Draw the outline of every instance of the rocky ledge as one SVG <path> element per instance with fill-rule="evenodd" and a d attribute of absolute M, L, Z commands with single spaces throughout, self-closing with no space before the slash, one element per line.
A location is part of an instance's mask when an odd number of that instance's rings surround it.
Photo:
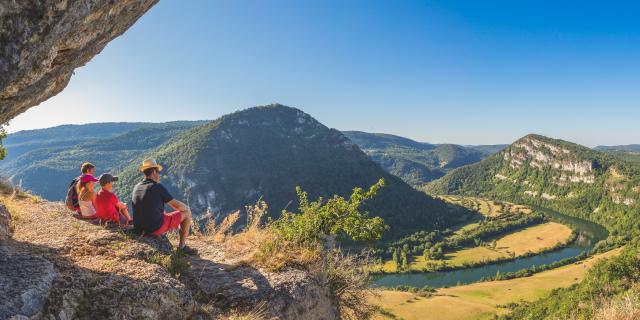
<path fill-rule="evenodd" d="M 189 242 L 199 250 L 199 255 L 186 258 L 186 267 L 176 269 L 166 265 L 172 243 L 165 238 L 138 237 L 116 228 L 112 229 L 73 218 L 62 204 L 24 199 L 12 201 L 11 210 L 14 215 L 15 231 L 0 249 L 0 319 L 227 319 L 231 313 L 258 312 L 264 319 L 338 319 L 339 312 L 321 276 L 309 271 L 292 269 L 274 273 L 243 263 L 239 264 L 226 258 L 222 247 L 202 238 L 193 237 Z"/>

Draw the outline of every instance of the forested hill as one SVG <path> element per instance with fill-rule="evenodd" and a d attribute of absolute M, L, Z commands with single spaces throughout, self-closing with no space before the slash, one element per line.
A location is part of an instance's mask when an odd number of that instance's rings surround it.
<path fill-rule="evenodd" d="M 104 123 L 81 125 L 67 125 L 45 129 L 22 131 L 8 136 L 4 141 L 8 151 L 8 156 L 0 162 L 0 174 L 4 178 L 10 178 L 12 182 L 49 200 L 62 200 L 65 196 L 67 186 L 71 179 L 79 174 L 80 164 L 85 161 L 93 162 L 97 167 L 98 173 L 116 171 L 129 164 L 140 154 L 156 148 L 180 132 L 204 124 L 204 121 L 186 121 L 182 122 L 156 123 Z"/>
<path fill-rule="evenodd" d="M 252 108 L 224 116 L 210 123 L 181 134 L 169 143 L 140 157 L 154 157 L 165 166 L 163 181 L 177 198 L 186 200 L 197 215 L 202 214 L 210 207 L 214 214 L 226 214 L 262 199 L 269 203 L 271 216 L 278 216 L 283 208 L 293 211 L 297 209 L 295 186 L 301 186 L 311 198 L 336 194 L 348 197 L 354 187 L 368 187 L 384 177 L 386 185 L 368 206 L 371 214 L 383 217 L 395 234 L 424 229 L 441 228 L 454 223 L 460 211 L 411 187 L 398 178 L 386 172 L 339 131 L 328 128 L 301 110 L 279 105 Z M 120 174 L 121 180 L 118 191 L 121 196 L 128 196 L 132 187 L 141 179 L 135 162 Z"/>
<path fill-rule="evenodd" d="M 451 169 L 477 162 L 483 158 L 497 151 L 501 146 L 465 146 L 450 144 L 432 144 L 419 142 L 406 138 L 388 134 L 359 132 L 361 131 L 344 131 L 343 133 L 376 162 L 389 172 L 401 178 L 406 182 L 414 186 L 419 186 L 443 176 Z"/>
<path fill-rule="evenodd" d="M 611 155 L 572 143 L 536 135 L 529 135 L 517 141 L 504 150 L 476 164 L 454 170 L 442 178 L 429 184 L 424 188 L 431 194 L 462 194 L 501 199 L 547 207 L 597 222 L 605 226 L 622 240 L 640 236 L 640 169 L 637 163 L 625 161 Z"/>

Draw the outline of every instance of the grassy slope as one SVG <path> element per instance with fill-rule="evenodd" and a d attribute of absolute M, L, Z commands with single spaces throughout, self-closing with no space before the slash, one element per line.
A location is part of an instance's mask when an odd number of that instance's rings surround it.
<path fill-rule="evenodd" d="M 611 257 L 620 253 L 621 249 L 616 249 L 605 253 L 594 256 L 582 262 L 539 273 L 530 277 L 499 281 L 485 282 L 437 290 L 436 296 L 429 298 L 423 298 L 409 292 L 389 291 L 381 291 L 381 297 L 372 299 L 374 303 L 396 315 L 406 320 L 417 319 L 428 320 L 432 319 L 443 320 L 454 319 L 458 320 L 473 319 L 492 319 L 494 314 L 504 314 L 508 310 L 497 306 L 522 301 L 533 301 L 548 295 L 553 289 L 567 287 L 580 281 L 585 277 L 588 268 L 601 259 Z"/>

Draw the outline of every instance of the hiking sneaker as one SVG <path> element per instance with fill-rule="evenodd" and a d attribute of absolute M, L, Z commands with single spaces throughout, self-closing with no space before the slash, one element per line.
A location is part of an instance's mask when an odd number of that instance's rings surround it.
<path fill-rule="evenodd" d="M 186 245 L 182 247 L 177 249 L 177 252 L 179 252 L 183 253 L 187 255 L 197 255 L 198 253 L 198 251 L 197 250 Z"/>

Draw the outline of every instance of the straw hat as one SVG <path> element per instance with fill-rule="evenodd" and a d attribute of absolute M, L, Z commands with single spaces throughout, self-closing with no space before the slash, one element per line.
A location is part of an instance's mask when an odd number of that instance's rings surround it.
<path fill-rule="evenodd" d="M 154 159 L 145 159 L 140 167 L 140 171 L 142 172 L 147 169 L 152 168 L 156 168 L 159 170 L 157 171 L 162 171 L 163 167 Z"/>

